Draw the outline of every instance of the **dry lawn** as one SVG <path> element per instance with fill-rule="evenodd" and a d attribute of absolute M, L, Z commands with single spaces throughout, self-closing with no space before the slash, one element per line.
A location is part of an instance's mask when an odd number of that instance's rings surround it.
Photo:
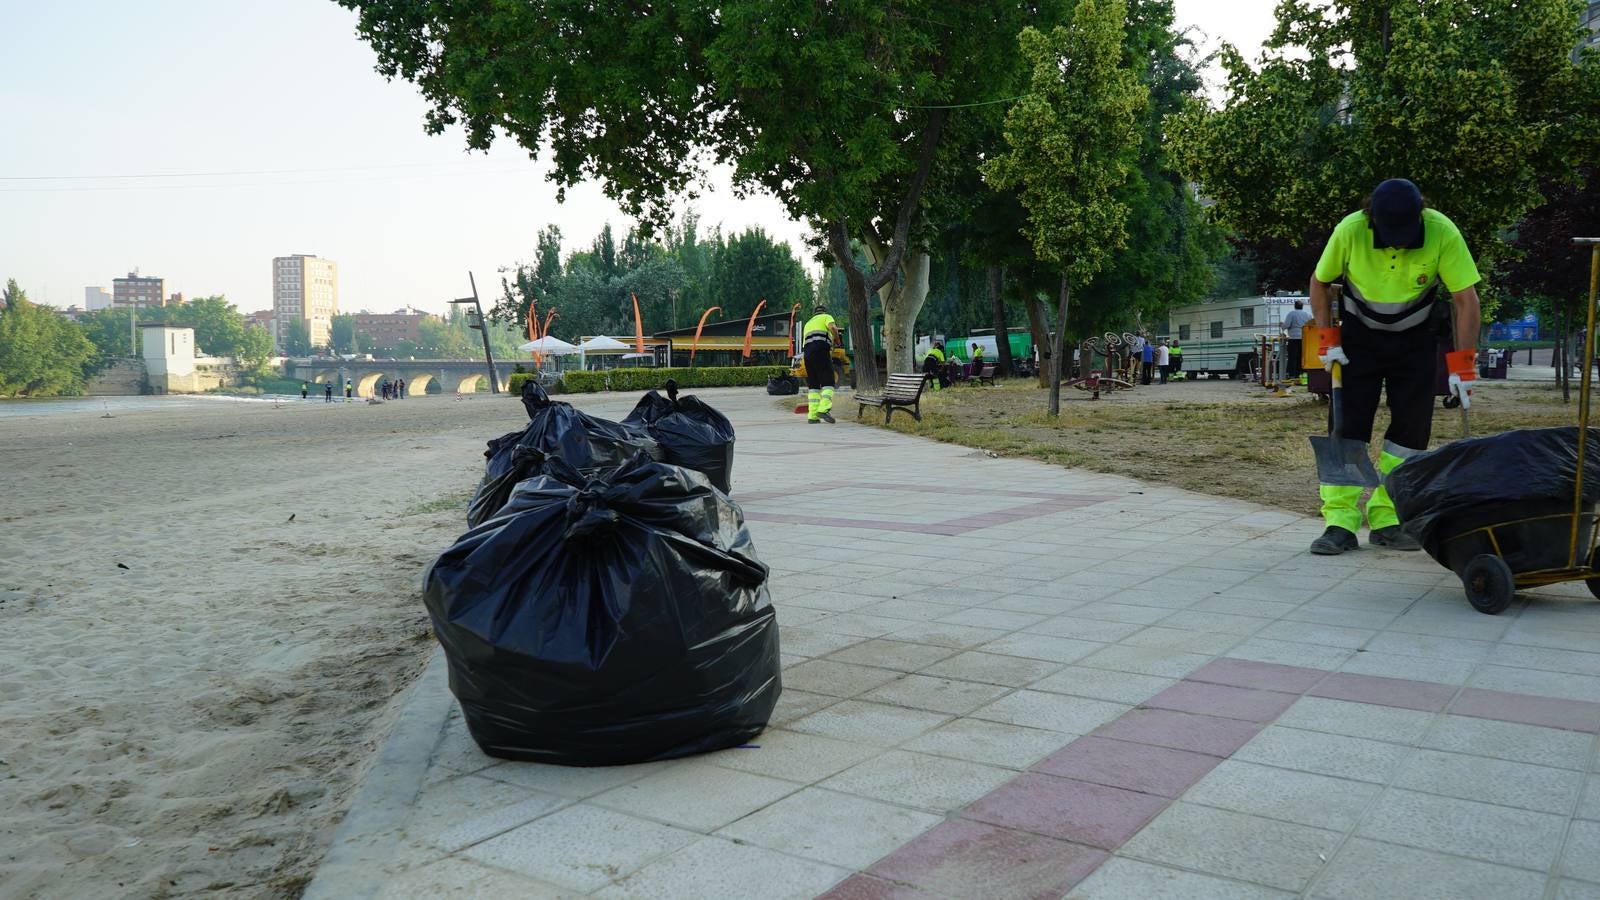
<path fill-rule="evenodd" d="M 897 412 L 891 427 L 899 431 L 1016 456 L 1170 484 L 1203 493 L 1230 497 L 1313 515 L 1319 506 L 1312 451 L 1306 436 L 1326 431 L 1327 404 L 1305 393 L 1279 399 L 1258 386 L 1227 380 L 1207 380 L 1145 386 L 1102 396 L 1097 402 L 1079 390 L 1064 388 L 1059 419 L 1046 416 L 1047 392 L 1031 380 L 1013 379 L 997 387 L 959 386 L 924 395 L 922 423 Z M 1576 424 L 1577 403 L 1564 404 L 1554 384 L 1480 381 L 1471 415 L 1474 436 L 1514 429 Z M 1459 412 L 1435 405 L 1432 447 L 1460 437 Z M 1380 409 L 1375 426 L 1374 457 L 1388 422 L 1387 409 Z M 882 423 L 877 411 L 870 408 L 861 421 Z M 840 411 L 853 412 L 847 397 L 840 397 Z"/>

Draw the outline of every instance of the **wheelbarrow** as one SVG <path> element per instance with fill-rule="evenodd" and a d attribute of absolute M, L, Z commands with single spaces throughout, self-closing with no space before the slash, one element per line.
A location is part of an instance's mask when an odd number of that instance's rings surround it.
<path fill-rule="evenodd" d="M 1499 614 L 1513 602 L 1516 590 L 1583 580 L 1592 595 L 1600 599 L 1600 558 L 1596 558 L 1600 538 L 1595 501 L 1585 497 L 1585 483 L 1588 472 L 1590 395 L 1594 368 L 1585 364 L 1581 381 L 1572 497 L 1570 501 L 1538 500 L 1519 504 L 1517 518 L 1494 521 L 1496 513 L 1464 514 L 1445 524 L 1445 538 L 1434 555 L 1459 576 L 1472 607 L 1485 614 Z M 1600 238 L 1574 238 L 1573 244 L 1590 247 L 1591 263 L 1586 334 L 1594 334 L 1597 288 L 1600 284 Z"/>

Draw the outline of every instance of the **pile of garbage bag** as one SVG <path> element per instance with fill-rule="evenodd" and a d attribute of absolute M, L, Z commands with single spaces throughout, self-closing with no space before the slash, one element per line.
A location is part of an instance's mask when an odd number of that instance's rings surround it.
<path fill-rule="evenodd" d="M 1430 556 L 1459 574 L 1472 557 L 1484 552 L 1500 555 L 1514 573 L 1567 565 L 1578 458 L 1576 426 L 1520 430 L 1457 441 L 1406 460 L 1386 477 L 1385 486 L 1393 499 L 1404 530 L 1418 540 Z M 1600 498 L 1600 429 L 1591 429 L 1586 442 L 1582 510 L 1591 514 Z M 1585 519 L 1578 537 L 1580 553 L 1588 551 L 1589 520 Z M 1473 531 L 1495 525 L 1495 542 L 1486 533 Z"/>
<path fill-rule="evenodd" d="M 646 430 L 589 415 L 564 402 L 552 401 L 543 387 L 530 379 L 522 388 L 522 402 L 531 422 L 523 431 L 509 433 L 487 443 L 485 474 L 468 509 L 468 526 L 477 526 L 497 514 L 507 501 L 517 483 L 541 473 L 547 459 L 560 459 L 581 473 L 619 465 L 640 453 L 661 460 L 662 449 Z"/>
<path fill-rule="evenodd" d="M 665 759 L 744 744 L 764 729 L 781 691 L 777 625 L 766 585 L 768 570 L 758 559 L 738 506 L 699 472 L 656 461 L 642 451 L 618 466 L 583 472 L 558 456 L 546 455 L 541 474 L 517 484 L 499 513 L 463 535 L 431 565 L 425 577 L 424 600 L 448 660 L 450 683 L 474 740 L 491 756 L 581 766 L 614 765 Z"/>
<path fill-rule="evenodd" d="M 692 394 L 679 398 L 676 381 L 669 379 L 665 384 L 667 397 L 653 390 L 647 393 L 624 420 L 622 424 L 645 432 L 659 444 L 665 461 L 701 472 L 721 491 L 730 493 L 735 437 L 734 428 L 726 416 Z"/>

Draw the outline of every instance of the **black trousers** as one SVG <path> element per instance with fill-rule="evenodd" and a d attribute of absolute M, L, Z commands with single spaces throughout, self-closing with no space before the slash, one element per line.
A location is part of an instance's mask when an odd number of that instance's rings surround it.
<path fill-rule="evenodd" d="M 1143 361 L 1140 365 L 1140 371 L 1141 375 L 1140 379 L 1142 384 L 1147 385 L 1151 384 L 1153 362 Z"/>
<path fill-rule="evenodd" d="M 1341 330 L 1341 345 L 1352 363 L 1342 369 L 1343 437 L 1370 442 L 1380 394 L 1385 394 L 1392 418 L 1384 439 L 1403 448 L 1418 451 L 1427 449 L 1431 433 L 1433 407 L 1437 340 L 1429 324 L 1403 332 L 1377 331 L 1347 320 Z"/>
<path fill-rule="evenodd" d="M 1289 338 L 1286 342 L 1286 351 L 1288 355 L 1286 370 L 1289 376 L 1299 376 L 1303 370 L 1302 362 L 1303 338 Z"/>
<path fill-rule="evenodd" d="M 831 355 L 831 342 L 824 340 L 816 340 L 805 344 L 803 348 L 803 360 L 805 365 L 807 386 L 809 390 L 819 390 L 824 387 L 836 387 L 836 380 Z"/>

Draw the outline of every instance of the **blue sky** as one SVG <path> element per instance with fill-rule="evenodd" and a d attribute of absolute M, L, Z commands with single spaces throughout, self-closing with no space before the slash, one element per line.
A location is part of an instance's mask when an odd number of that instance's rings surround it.
<path fill-rule="evenodd" d="M 314 253 L 339 262 L 342 310 L 389 310 L 405 305 L 440 310 L 445 299 L 467 294 L 466 271 L 476 272 L 481 294 L 497 291 L 497 268 L 529 256 L 539 227 L 559 223 L 570 246 L 588 240 L 607 219 L 619 230 L 630 224 L 596 186 L 583 186 L 558 205 L 541 167 L 509 141 L 484 154 L 468 154 L 459 133 L 429 138 L 422 130 L 423 103 L 409 83 L 386 83 L 373 70 L 373 54 L 354 34 L 354 15 L 328 0 L 146 0 L 139 2 L 0 0 L 0 111 L 10 133 L 0 144 L 0 278 L 15 277 L 35 299 L 63 306 L 82 302 L 84 285 L 104 285 L 136 266 L 189 296 L 225 294 L 245 312 L 270 307 L 271 258 L 291 253 Z M 769 196 L 736 200 L 719 173 L 711 174 L 711 191 L 697 202 L 703 221 L 735 229 L 757 224 L 798 248 L 803 231 Z M 1271 25 L 1271 0 L 1178 0 L 1180 20 L 1253 49 Z M 154 173 L 253 173 L 160 178 L 106 178 Z"/>

